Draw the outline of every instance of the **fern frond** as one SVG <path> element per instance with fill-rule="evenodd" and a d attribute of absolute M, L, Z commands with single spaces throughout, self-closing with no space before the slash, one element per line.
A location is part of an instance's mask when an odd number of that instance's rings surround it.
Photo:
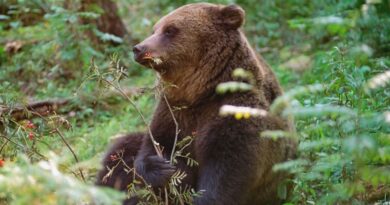
<path fill-rule="evenodd" d="M 275 100 L 272 104 L 270 108 L 270 112 L 275 114 L 279 114 L 283 112 L 283 110 L 287 107 L 293 99 L 301 95 L 319 92 L 325 90 L 326 86 L 322 84 L 315 84 L 313 85 L 303 86 L 295 88 L 285 93 L 281 96 L 276 99 Z"/>

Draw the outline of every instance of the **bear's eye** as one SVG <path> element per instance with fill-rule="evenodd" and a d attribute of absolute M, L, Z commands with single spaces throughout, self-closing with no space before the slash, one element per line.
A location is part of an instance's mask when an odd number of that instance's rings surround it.
<path fill-rule="evenodd" d="M 164 31 L 164 35 L 171 37 L 175 35 L 177 33 L 178 29 L 176 27 L 171 26 L 167 27 Z"/>

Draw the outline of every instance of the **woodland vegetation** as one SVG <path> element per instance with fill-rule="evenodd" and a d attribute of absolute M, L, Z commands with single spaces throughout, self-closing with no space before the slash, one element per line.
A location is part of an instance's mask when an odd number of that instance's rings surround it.
<path fill-rule="evenodd" d="M 149 121 L 155 104 L 155 73 L 134 62 L 131 47 L 150 34 L 154 23 L 162 16 L 182 5 L 197 1 L 181 0 L 115 0 L 0 0 L 0 204 L 118 204 L 125 195 L 114 190 L 93 186 L 103 153 L 112 138 L 121 134 L 146 129 L 144 120 Z M 270 133 L 277 137 L 297 137 L 300 141 L 298 158 L 293 161 L 276 165 L 274 169 L 284 169 L 294 174 L 292 195 L 286 204 L 390 204 L 390 0 L 218 0 L 212 3 L 238 4 L 246 10 L 245 32 L 252 45 L 270 64 L 284 88 L 285 94 L 276 100 L 270 110 L 284 116 L 294 116 L 297 133 Z M 129 193 L 153 198 L 149 190 L 136 191 L 131 189 Z M 170 185 L 180 182 L 180 176 L 175 176 Z M 189 200 L 194 193 L 184 193 L 182 197 Z M 280 189 L 280 195 L 286 195 L 286 189 Z M 164 204 L 164 199 L 160 199 L 155 204 Z"/>

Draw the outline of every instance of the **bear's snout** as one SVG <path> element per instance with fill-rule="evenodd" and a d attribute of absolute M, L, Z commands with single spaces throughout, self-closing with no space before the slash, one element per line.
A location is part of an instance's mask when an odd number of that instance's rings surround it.
<path fill-rule="evenodd" d="M 143 60 L 143 56 L 145 52 L 146 48 L 145 50 L 145 47 L 139 44 L 137 44 L 137 45 L 133 47 L 134 58 L 137 62 L 141 62 Z"/>

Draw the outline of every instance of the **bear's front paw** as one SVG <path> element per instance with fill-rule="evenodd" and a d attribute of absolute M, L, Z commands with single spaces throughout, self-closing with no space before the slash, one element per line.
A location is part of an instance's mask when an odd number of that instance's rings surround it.
<path fill-rule="evenodd" d="M 176 170 L 175 166 L 171 165 L 169 161 L 163 158 L 156 155 L 152 156 L 149 156 L 144 159 L 142 163 L 138 162 L 136 165 L 136 171 L 143 177 L 145 181 L 153 187 L 162 187 L 166 185 Z"/>

